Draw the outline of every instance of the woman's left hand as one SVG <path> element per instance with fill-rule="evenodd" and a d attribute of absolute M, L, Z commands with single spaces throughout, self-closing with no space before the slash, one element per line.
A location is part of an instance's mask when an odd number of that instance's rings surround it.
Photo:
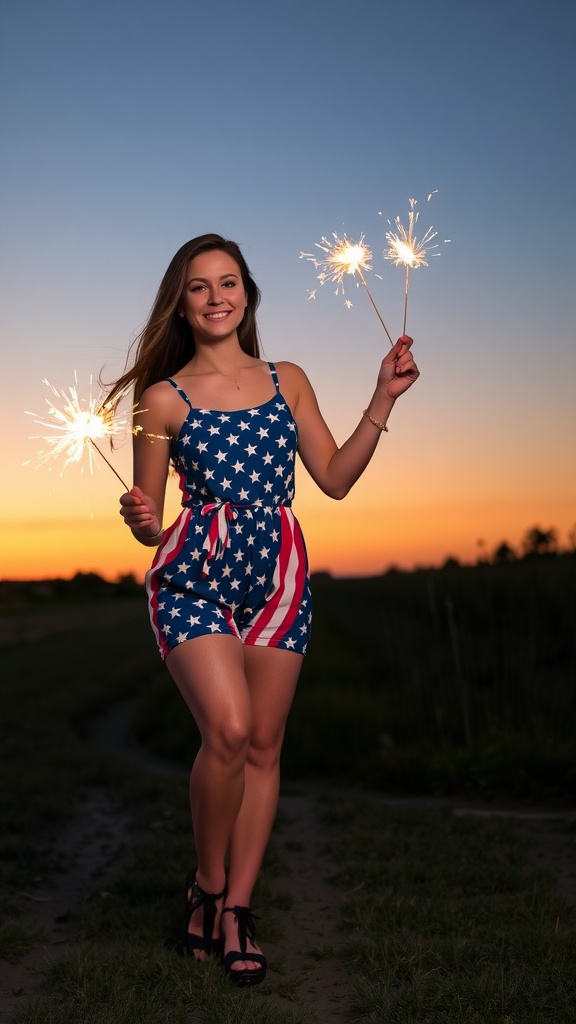
<path fill-rule="evenodd" d="M 388 353 L 382 362 L 378 378 L 378 388 L 384 390 L 390 399 L 394 400 L 406 391 L 419 377 L 419 371 L 414 361 L 411 349 L 414 340 L 406 335 L 402 335 Z"/>

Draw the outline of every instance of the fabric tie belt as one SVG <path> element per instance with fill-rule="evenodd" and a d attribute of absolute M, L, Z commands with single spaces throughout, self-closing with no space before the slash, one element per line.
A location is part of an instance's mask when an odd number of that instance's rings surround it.
<path fill-rule="evenodd" d="M 281 506 L 290 507 L 292 501 L 286 500 L 267 505 L 261 500 L 249 503 L 234 502 L 229 500 L 215 499 L 214 501 L 203 503 L 193 502 L 188 506 L 200 510 L 202 516 L 211 516 L 211 521 L 202 548 L 206 553 L 202 573 L 203 579 L 209 574 L 209 563 L 216 558 L 222 558 L 230 543 L 229 524 L 238 519 L 238 510 L 244 508 L 248 509 L 256 507 L 271 515 L 274 509 Z"/>

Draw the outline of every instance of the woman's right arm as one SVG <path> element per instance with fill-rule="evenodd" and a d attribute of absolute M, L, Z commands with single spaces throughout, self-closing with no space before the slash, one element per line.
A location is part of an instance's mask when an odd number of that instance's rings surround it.
<path fill-rule="evenodd" d="M 147 546 L 157 546 L 163 537 L 162 522 L 166 483 L 169 465 L 171 440 L 169 426 L 171 397 L 163 383 L 148 388 L 142 395 L 134 421 L 134 487 L 120 497 L 120 513 L 138 541 Z"/>

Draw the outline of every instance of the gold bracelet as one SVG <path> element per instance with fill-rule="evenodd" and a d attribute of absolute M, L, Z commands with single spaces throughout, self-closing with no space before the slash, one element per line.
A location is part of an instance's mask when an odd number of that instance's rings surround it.
<path fill-rule="evenodd" d="M 142 535 L 138 536 L 133 532 L 136 540 L 137 540 L 145 546 L 157 546 L 161 541 L 163 537 L 165 530 L 161 527 L 158 532 L 154 535 Z"/>
<path fill-rule="evenodd" d="M 369 421 L 381 431 L 389 432 L 387 425 L 377 420 L 371 416 L 367 409 L 363 410 L 363 415 L 367 417 Z"/>

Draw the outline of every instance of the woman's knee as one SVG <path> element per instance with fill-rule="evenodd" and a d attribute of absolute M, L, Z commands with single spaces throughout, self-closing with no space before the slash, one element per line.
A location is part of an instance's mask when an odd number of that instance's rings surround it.
<path fill-rule="evenodd" d="M 230 720 L 210 728 L 203 733 L 203 745 L 222 761 L 227 763 L 231 763 L 237 760 L 245 760 L 248 753 L 250 737 L 250 725 L 240 720 L 236 721 Z"/>
<path fill-rule="evenodd" d="M 273 733 L 266 730 L 262 732 L 253 732 L 250 737 L 247 753 L 247 759 L 249 763 L 256 767 L 264 769 L 275 769 L 279 761 L 284 734 L 284 728 L 279 732 L 275 730 Z"/>

